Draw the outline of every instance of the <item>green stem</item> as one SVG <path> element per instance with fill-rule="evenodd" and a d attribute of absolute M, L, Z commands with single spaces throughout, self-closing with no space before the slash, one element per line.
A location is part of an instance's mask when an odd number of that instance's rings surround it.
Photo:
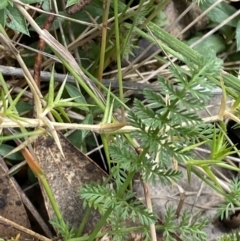
<path fill-rule="evenodd" d="M 76 235 L 77 237 L 82 235 L 83 230 L 87 222 L 92 209 L 93 208 L 88 207 L 84 214 L 84 216 L 78 229 L 76 233 Z M 110 172 L 110 174 L 104 181 L 102 185 L 104 186 L 112 179 L 112 175 Z"/>
<path fill-rule="evenodd" d="M 80 225 L 76 233 L 76 237 L 82 236 L 83 231 L 86 224 L 88 220 L 90 214 L 92 210 L 92 209 L 91 207 L 87 207 L 86 211 L 85 212 Z"/>
<path fill-rule="evenodd" d="M 118 76 L 119 92 L 119 96 L 121 101 L 125 100 L 124 99 L 123 89 L 122 78 L 121 61 L 121 55 L 120 44 L 119 27 L 118 10 L 118 0 L 114 0 L 114 9 L 115 25 L 115 29 L 116 45 L 117 63 L 118 72 Z M 124 109 L 122 105 L 121 108 L 122 120 L 124 123 L 125 119 Z"/>
<path fill-rule="evenodd" d="M 102 217 L 99 221 L 95 227 L 95 228 L 89 237 L 88 241 L 93 241 L 96 237 L 101 228 L 103 227 L 106 222 L 107 219 L 111 213 L 114 209 L 114 207 L 112 206 L 110 206 Z M 132 180 L 135 174 L 135 172 L 131 172 L 126 179 L 121 188 L 117 194 L 117 197 L 121 197 L 122 196 L 129 185 L 129 184 Z"/>
<path fill-rule="evenodd" d="M 128 233 L 133 232 L 142 231 L 143 227 L 141 226 L 137 226 L 139 227 L 135 227 L 123 228 L 121 229 L 121 233 Z M 98 233 L 96 236 L 96 238 L 100 238 L 106 235 L 106 234 L 110 235 L 114 235 L 117 232 L 119 232 L 119 230 L 108 230 L 110 231 L 102 232 Z M 72 238 L 65 241 L 87 241 L 89 240 L 89 236 L 88 235 L 84 235 L 86 236 L 76 238 Z"/>
<path fill-rule="evenodd" d="M 100 220 L 97 224 L 95 228 L 89 238 L 88 241 L 93 241 L 96 237 L 101 228 L 103 227 L 106 222 L 107 219 L 111 213 L 114 209 L 114 206 L 110 206 Z M 132 172 L 130 172 L 127 177 L 123 184 L 116 195 L 117 197 L 121 198 L 126 190 L 129 186 L 132 181 L 134 176 L 136 172 L 134 171 Z M 139 163 L 139 165 L 142 161 L 142 160 L 146 154 L 148 150 L 148 148 L 145 148 L 142 152 L 138 161 Z"/>
<path fill-rule="evenodd" d="M 106 44 L 107 32 L 107 24 L 109 12 L 110 0 L 103 0 L 103 16 L 102 39 L 101 45 L 100 58 L 99 68 L 98 75 L 98 79 L 101 83 L 102 79 L 102 75 L 104 68 Z"/>
<path fill-rule="evenodd" d="M 125 15 L 126 12 L 133 1 L 134 0 L 130 0 L 127 5 L 124 4 L 120 2 L 118 3 L 119 5 L 119 9 L 121 13 L 121 14 L 119 17 L 119 22 L 121 22 L 121 23 L 125 20 L 129 18 L 133 15 L 134 11 L 132 13 L 128 14 Z M 111 47 L 110 44 L 108 48 L 106 48 L 104 65 L 103 68 L 103 70 L 108 66 L 111 61 L 111 58 L 113 54 L 115 58 L 115 47 Z M 114 33 L 114 28 L 111 26 L 114 24 L 110 23 L 109 26 L 110 31 L 109 31 L 107 36 L 106 43 L 109 43 L 109 41 L 112 37 Z M 93 73 L 93 71 L 95 76 L 95 74 L 94 70 L 95 70 L 98 63 L 99 63 L 99 59 L 100 55 L 98 55 L 92 66 L 89 70 L 89 72 Z M 111 4 L 113 3 L 110 0 Z"/>
<path fill-rule="evenodd" d="M 54 196 L 48 183 L 44 175 L 40 175 L 38 176 L 41 181 L 41 182 L 44 187 L 44 189 L 48 197 L 53 209 L 58 220 L 58 221 L 63 228 L 66 228 L 66 225 L 63 218 L 61 213 Z"/>

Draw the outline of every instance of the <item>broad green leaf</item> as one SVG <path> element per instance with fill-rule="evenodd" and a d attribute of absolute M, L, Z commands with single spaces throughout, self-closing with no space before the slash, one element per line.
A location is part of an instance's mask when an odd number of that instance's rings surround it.
<path fill-rule="evenodd" d="M 237 24 L 236 31 L 236 37 L 235 35 L 237 46 L 237 51 L 239 51 L 240 49 L 240 19 Z"/>
<path fill-rule="evenodd" d="M 204 51 L 209 51 L 209 50 L 213 51 L 217 54 L 225 50 L 225 44 L 223 38 L 219 35 L 212 35 L 210 36 L 193 48 L 194 49 L 198 51 L 200 53 L 204 53 Z M 201 38 L 203 36 L 197 36 L 199 37 L 195 37 L 187 41 L 187 43 L 189 46 Z"/>
<path fill-rule="evenodd" d="M 92 17 L 99 16 L 101 17 L 103 14 L 102 1 L 95 1 L 97 0 L 93 1 L 83 9 L 88 12 L 90 14 L 91 14 Z"/>
<path fill-rule="evenodd" d="M 9 4 L 13 7 L 14 4 L 13 4 L 12 0 L 8 0 L 8 4 Z"/>
<path fill-rule="evenodd" d="M 42 9 L 45 11 L 50 11 L 51 9 L 51 2 L 49 0 L 45 0 L 47 1 L 44 1 L 42 5 Z"/>
<path fill-rule="evenodd" d="M 66 8 L 71 6 L 77 3 L 79 3 L 84 0 L 68 0 L 66 6 Z"/>
<path fill-rule="evenodd" d="M 79 89 L 78 89 L 74 86 L 70 84 L 66 84 L 65 86 L 66 90 L 68 93 L 70 97 L 74 98 L 74 101 L 78 103 L 80 103 L 87 104 L 87 103 L 84 97 Z M 85 111 L 89 111 L 89 108 L 84 106 L 80 107 L 79 108 Z"/>
<path fill-rule="evenodd" d="M 5 156 L 15 148 L 15 147 L 5 144 L 1 144 L 0 147 L 0 154 L 3 158 Z M 20 161 L 24 159 L 21 153 L 22 152 L 16 152 L 12 154 L 7 157 L 8 160 L 15 161 Z"/>
<path fill-rule="evenodd" d="M 87 135 L 90 132 L 87 130 L 77 130 L 75 131 L 71 134 L 68 136 L 69 141 L 78 148 L 80 148 L 82 143 L 84 139 Z M 93 118 L 92 114 L 90 114 L 85 117 L 85 118 L 82 122 L 82 124 L 93 124 Z"/>
<path fill-rule="evenodd" d="M 221 23 L 229 17 L 236 12 L 236 9 L 232 6 L 224 1 L 220 2 L 215 8 L 210 11 L 207 15 L 211 21 L 219 23 Z M 201 9 L 205 11 L 207 9 L 217 1 L 215 0 L 205 0 L 207 1 L 202 1 L 200 4 Z M 239 19 L 239 17 L 237 17 L 227 23 L 226 25 L 232 26 L 235 27 L 237 26 L 237 23 Z"/>
<path fill-rule="evenodd" d="M 5 27 L 6 19 L 5 13 L 5 9 L 1 9 L 0 12 L 0 23 L 3 27 L 4 28 Z"/>
<path fill-rule="evenodd" d="M 32 111 L 33 109 L 33 105 L 27 102 L 19 102 L 16 104 L 16 108 L 19 114 L 29 111 Z"/>
<path fill-rule="evenodd" d="M 9 5 L 8 6 L 5 10 L 5 13 L 7 17 L 6 26 L 7 26 L 12 29 L 18 32 L 20 32 L 24 34 L 29 35 L 29 33 L 26 22 L 25 18 L 23 16 L 18 9 Z"/>
<path fill-rule="evenodd" d="M 8 0 L 1 0 L 0 3 L 0 10 L 1 10 L 5 9 L 8 5 Z"/>

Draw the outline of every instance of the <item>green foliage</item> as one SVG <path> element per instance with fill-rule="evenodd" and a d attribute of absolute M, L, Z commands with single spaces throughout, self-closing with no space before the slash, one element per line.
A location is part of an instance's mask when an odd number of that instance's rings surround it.
<path fill-rule="evenodd" d="M 0 10 L 5 9 L 6 8 L 8 4 L 8 0 L 2 0 L 0 4 Z"/>
<path fill-rule="evenodd" d="M 149 23 L 149 28 L 155 36 L 163 42 L 163 49 L 187 64 L 187 71 L 175 66 L 170 67 L 173 83 L 162 77 L 157 78 L 161 90 L 160 94 L 146 88 L 143 92 L 145 103 L 135 99 L 133 108 L 129 113 L 130 124 L 139 129 L 129 135 L 116 135 L 110 138 L 109 153 L 110 159 L 110 177 L 115 180 L 110 186 L 91 184 L 83 186 L 80 191 L 80 195 L 84 202 L 84 207 L 91 207 L 98 210 L 103 216 L 102 224 L 109 223 L 115 240 L 126 240 L 128 232 L 126 221 L 130 219 L 149 241 L 149 224 L 156 224 L 156 218 L 135 196 L 130 187 L 134 176 L 139 176 L 143 182 L 154 184 L 159 181 L 165 185 L 177 182 L 182 176 L 180 171 L 171 168 L 173 158 L 189 167 L 194 163 L 192 151 L 199 143 L 212 142 L 211 160 L 206 160 L 195 163 L 209 174 L 211 180 L 215 180 L 209 168 L 214 164 L 223 164 L 218 162 L 231 153 L 231 149 L 226 142 L 223 134 L 219 134 L 213 125 L 204 123 L 195 112 L 204 108 L 207 100 L 211 97 L 211 92 L 215 86 L 211 78 L 218 76 L 222 67 L 222 61 L 216 58 L 215 53 L 224 50 L 223 38 L 216 35 L 204 43 L 205 48 L 198 46 L 203 56 L 163 31 L 159 26 L 166 23 L 163 14 L 159 14 L 155 20 L 155 24 Z M 137 40 L 141 31 L 138 28 L 154 10 L 155 6 L 144 5 L 144 0 L 140 1 L 140 8 L 130 15 L 127 25 L 122 22 L 125 16 L 123 12 L 128 9 L 121 1 L 113 0 L 108 18 L 113 17 L 113 2 L 118 6 L 118 12 L 124 15 L 119 17 L 120 33 L 115 33 L 112 26 L 108 29 L 106 57 L 106 62 L 120 55 L 128 55 L 132 53 L 133 42 Z M 54 83 L 54 74 L 50 80 L 48 95 L 44 96 L 47 101 L 42 114 L 46 115 L 50 111 L 58 122 L 71 121 L 65 109 L 77 110 L 83 112 L 86 116 L 83 123 L 91 123 L 95 121 L 89 101 L 83 95 L 79 88 L 65 82 L 57 89 Z M 173 208 L 168 208 L 162 225 L 157 226 L 163 233 L 166 240 L 175 240 L 174 235 L 177 231 L 184 240 L 207 240 L 206 234 L 202 230 L 207 224 L 207 220 L 201 220 L 199 215 L 192 220 L 189 212 L 184 211 L 178 221 Z M 0 4 L 0 23 L 22 33 L 28 34 L 28 30 L 25 20 L 15 6 L 9 1 L 4 0 Z M 73 19 L 88 22 L 101 22 L 103 14 L 102 1 L 93 1 L 83 11 L 72 16 Z M 89 69 L 92 74 L 99 66 L 99 53 L 100 45 L 96 36 L 88 46 L 82 46 L 80 57 L 87 60 L 83 67 L 93 63 L 93 67 Z M 219 213 L 221 217 L 228 216 L 230 212 L 234 212 L 234 206 L 239 205 L 240 189 L 240 183 L 235 179 L 232 185 L 231 193 L 225 195 L 226 201 L 220 208 Z M 32 106 L 16 107 L 24 91 L 8 104 L 4 97 L 9 95 L 8 91 L 2 93 L 3 110 L 6 116 L 17 119 L 18 112 L 31 110 Z M 224 3 L 220 3 L 210 17 L 213 22 L 220 23 L 237 10 Z M 56 221 L 51 221 L 52 225 L 56 228 L 65 240 L 76 236 L 74 231 Z M 77 131 L 70 136 L 71 141 L 79 147 L 90 130 L 83 131 Z M 85 31 L 87 26 L 74 22 L 71 26 L 74 37 Z M 113 43 L 119 34 L 124 46 L 118 54 L 116 47 Z M 239 22 L 238 18 L 229 22 L 229 27 L 237 27 L 236 40 L 239 36 Z M 108 105 L 104 105 L 100 100 L 97 102 L 98 114 L 102 115 Z M 59 24 L 66 26 L 66 19 L 62 19 L 54 22 L 51 31 L 59 28 Z M 64 56 L 59 55 L 60 59 L 70 72 L 74 74 L 69 63 L 64 62 Z M 132 137 L 138 141 L 140 151 L 136 151 L 136 147 L 129 141 Z M 40 14 L 36 21 L 40 26 L 47 15 Z M 107 114 L 106 123 L 113 122 L 112 109 Z M 208 0 L 201 3 L 202 8 L 206 8 L 215 1 Z M 37 0 L 25 0 L 21 2 L 30 4 L 43 1 Z M 79 1 L 77 0 L 67 0 L 67 7 Z M 209 51 L 214 45 L 218 45 L 214 51 Z M 93 233 L 89 240 L 96 238 Z M 95 95 L 90 95 L 93 100 Z M 61 15 L 67 15 L 60 11 Z M 70 98 L 64 98 L 66 94 Z M 154 5 L 152 0 L 150 5 Z M 105 139 L 109 138 L 106 134 Z M 27 131 L 24 136 L 28 135 Z"/>
<path fill-rule="evenodd" d="M 196 113 L 196 111 L 204 108 L 212 90 L 215 86 L 207 80 L 207 76 L 217 74 L 221 67 L 221 62 L 216 58 L 203 58 L 198 67 L 187 61 L 190 69 L 186 74 L 181 73 L 175 68 L 170 68 L 177 86 L 170 84 L 165 78 L 159 78 L 159 84 L 161 88 L 161 94 L 147 89 L 143 91 L 145 103 L 135 100 L 133 108 L 129 113 L 129 121 L 131 125 L 139 129 L 131 134 L 140 142 L 140 152 L 137 152 L 125 139 L 118 137 L 110 144 L 109 151 L 111 158 L 111 166 L 110 175 L 115 179 L 112 188 L 99 185 L 85 185 L 80 191 L 80 195 L 84 202 L 84 207 L 89 206 L 95 208 L 102 214 L 107 213 L 110 209 L 112 210 L 106 221 L 112 224 L 123 225 L 123 221 L 130 218 L 133 222 L 140 222 L 146 228 L 150 223 L 154 223 L 154 217 L 152 213 L 147 212 L 143 205 L 139 201 L 134 198 L 134 194 L 129 190 L 125 190 L 124 195 L 119 195 L 119 192 L 131 176 L 129 185 L 132 180 L 133 174 L 138 174 L 144 182 L 151 183 L 155 183 L 160 180 L 162 184 L 170 184 L 178 181 L 181 177 L 181 172 L 171 168 L 173 157 L 179 162 L 187 162 L 193 158 L 190 148 L 186 151 L 185 146 L 194 148 L 196 144 L 202 141 L 209 141 L 215 132 L 214 126 L 203 122 Z M 207 220 L 201 220 L 199 215 L 189 223 L 190 213 L 184 210 L 180 223 L 176 222 L 175 210 L 168 208 L 162 229 L 166 240 L 175 240 L 173 235 L 178 229 L 184 240 L 206 240 L 206 235 L 202 230 L 207 224 Z M 218 147 L 216 150 L 222 152 Z"/>
<path fill-rule="evenodd" d="M 225 194 L 224 196 L 225 200 L 225 203 L 221 204 L 220 205 L 217 211 L 217 217 L 218 215 L 221 219 L 228 218 L 230 214 L 236 213 L 235 212 L 235 207 L 240 205 L 240 181 L 236 178 L 235 177 L 232 181 L 230 188 L 230 192 Z"/>
<path fill-rule="evenodd" d="M 217 240 L 222 241 L 240 241 L 240 235 L 238 231 L 236 231 L 229 234 L 226 234 L 222 237 Z"/>
<path fill-rule="evenodd" d="M 197 213 L 199 214 L 189 223 L 189 220 L 191 220 L 191 215 L 189 211 L 185 210 L 183 212 L 179 226 L 179 228 L 181 235 L 183 238 L 183 240 L 205 240 L 207 239 L 207 235 L 206 234 L 203 230 L 209 224 L 209 220 L 207 218 L 203 219 L 201 217 L 201 213 Z"/>
<path fill-rule="evenodd" d="M 87 105 L 87 103 L 84 97 L 79 88 L 77 88 L 74 86 L 70 84 L 66 84 L 65 87 L 66 90 L 71 98 L 73 98 L 74 102 L 81 103 L 83 103 Z M 78 108 L 88 112 L 89 110 L 90 109 L 86 106 L 79 106 Z"/>
<path fill-rule="evenodd" d="M 221 2 L 210 11 L 207 15 L 211 21 L 219 23 L 221 23 L 229 17 L 236 12 L 236 9 L 232 6 L 223 1 L 224 2 Z M 200 7 L 204 10 L 205 10 L 210 7 L 210 6 L 216 2 L 216 0 L 205 0 L 200 3 Z M 236 27 L 239 17 L 235 18 L 226 24 L 234 27 Z"/>
<path fill-rule="evenodd" d="M 0 3 L 0 24 L 4 27 L 6 26 L 11 29 L 15 31 L 20 32 L 24 34 L 29 35 L 28 27 L 26 23 L 26 21 L 24 17 L 21 13 L 15 6 L 12 2 L 11 0 L 1 0 Z M 48 0 L 22 0 L 22 2 L 27 4 L 40 3 Z"/>
<path fill-rule="evenodd" d="M 22 152 L 16 152 L 12 154 L 7 157 L 11 162 L 11 163 L 15 164 L 23 160 L 24 159 L 22 154 L 20 153 Z M 5 144 L 1 144 L 0 147 L 0 156 L 4 157 L 6 155 L 12 151 L 15 147 Z"/>
<path fill-rule="evenodd" d="M 155 222 L 157 218 L 153 214 L 148 212 L 146 208 L 139 200 L 134 198 L 134 193 L 130 192 L 126 192 L 123 197 L 118 197 L 115 190 L 108 187 L 101 186 L 94 184 L 90 185 L 85 185 L 80 191 L 80 195 L 84 200 L 84 208 L 88 205 L 93 208 L 98 210 L 103 215 L 110 206 L 114 207 L 114 210 L 108 221 L 112 222 L 111 221 L 111 216 L 116 217 L 121 220 L 125 220 L 129 218 L 135 223 L 137 219 L 143 225 L 148 225 Z M 115 215 L 115 210 L 117 213 L 119 209 L 122 211 Z"/>
<path fill-rule="evenodd" d="M 160 178 L 161 182 L 165 184 L 169 184 L 173 181 L 179 180 L 182 176 L 180 171 L 169 169 L 164 170 L 161 165 L 157 166 L 155 161 L 150 158 L 146 156 L 142 158 L 142 157 L 132 150 L 126 148 L 126 142 L 124 146 L 124 144 L 118 143 L 118 145 L 111 145 L 109 150 L 112 158 L 114 159 L 113 163 L 114 165 L 112 169 L 112 173 L 114 178 L 120 182 L 115 181 L 117 185 L 121 185 L 125 180 L 126 174 L 123 173 L 132 172 L 140 172 L 142 176 L 143 180 L 148 181 L 155 183 L 158 178 Z"/>
<path fill-rule="evenodd" d="M 196 46 L 195 45 L 194 49 L 201 53 L 202 52 L 212 51 L 216 53 L 217 54 L 222 52 L 226 49 L 226 45 L 224 39 L 219 34 L 215 34 L 210 36 L 206 39 Z M 193 43 L 197 41 L 203 37 L 203 35 L 202 34 L 192 38 L 188 41 L 187 42 L 188 45 L 192 45 Z"/>
<path fill-rule="evenodd" d="M 81 2 L 81 0 L 68 0 L 66 4 L 66 8 L 71 6 L 77 3 Z"/>
<path fill-rule="evenodd" d="M 174 208 L 170 206 L 167 210 L 164 220 L 164 222 L 163 226 L 160 226 L 160 229 L 163 229 L 163 234 L 165 238 L 166 241 L 175 241 L 174 234 L 176 234 L 176 229 L 180 234 L 183 240 L 207 240 L 207 238 L 206 233 L 202 231 L 208 224 L 210 222 L 206 219 L 202 219 L 200 218 L 201 214 L 199 213 L 190 223 L 189 220 L 191 219 L 191 215 L 189 211 L 185 210 L 184 210 L 182 215 L 179 221 L 176 217 L 175 210 Z"/>
<path fill-rule="evenodd" d="M 53 226 L 60 234 L 64 239 L 65 240 L 72 238 L 76 235 L 75 234 L 74 230 L 70 228 L 68 224 L 64 225 L 66 226 L 61 225 L 57 219 L 56 219 L 48 221 L 53 225 Z"/>
<path fill-rule="evenodd" d="M 196 113 L 196 111 L 201 109 L 205 106 L 207 99 L 211 96 L 210 92 L 214 86 L 208 82 L 205 76 L 210 73 L 210 69 L 213 74 L 218 72 L 220 65 L 216 65 L 214 59 L 210 59 L 207 63 L 204 59 L 203 64 L 197 69 L 194 67 L 189 71 L 190 77 L 178 72 L 175 68 L 170 69 L 179 87 L 177 88 L 173 85 L 163 78 L 159 78 L 159 83 L 162 90 L 161 94 L 153 92 L 152 90 L 144 90 L 143 94 L 146 100 L 145 104 L 135 99 L 133 110 L 129 113 L 130 123 L 141 130 L 133 135 L 138 138 L 148 150 L 153 158 L 159 155 L 159 165 L 163 168 L 169 166 L 169 160 L 173 157 L 182 162 L 190 158 L 192 154 L 181 151 L 186 144 L 193 144 L 200 141 L 200 139 L 207 140 L 213 132 L 213 126 L 202 121 Z M 166 96 L 168 97 L 168 101 L 165 100 Z M 192 66 L 190 62 L 188 66 Z"/>
<path fill-rule="evenodd" d="M 239 51 L 240 47 L 240 37 L 239 30 L 240 26 L 239 23 L 240 19 L 238 15 L 236 17 L 226 23 L 220 30 L 225 39 L 225 43 L 224 44 L 223 39 L 219 34 L 213 35 L 209 37 L 199 45 L 195 48 L 199 50 L 202 45 L 204 49 L 207 46 L 212 48 L 210 49 L 213 49 L 217 52 L 221 51 L 228 46 L 229 38 L 235 38 L 236 42 L 236 51 Z M 211 20 L 214 25 L 219 24 L 220 24 L 226 20 L 226 19 L 231 17 L 232 15 L 236 13 L 237 9 L 235 8 L 230 4 L 224 1 L 222 1 L 214 7 L 211 11 L 207 13 L 208 18 Z M 208 9 L 210 6 L 216 2 L 216 0 L 207 0 L 203 1 L 200 1 L 199 5 L 204 11 Z M 236 29 L 235 34 L 235 36 L 232 34 L 233 28 Z M 214 43 L 215 41 L 215 46 L 213 45 Z"/>
<path fill-rule="evenodd" d="M 0 16 L 1 14 L 0 20 L 0 24 L 4 27 L 6 26 L 14 30 L 28 35 L 29 34 L 28 29 L 25 18 L 24 18 L 20 12 L 14 5 L 10 4 L 9 5 L 10 1 L 3 1 L 5 4 L 2 3 L 0 6 Z"/>
<path fill-rule="evenodd" d="M 135 14 L 129 18 L 134 23 L 130 26 L 124 22 L 121 24 L 120 31 L 120 35 L 122 40 L 123 38 L 123 44 L 122 53 L 123 59 L 128 60 L 129 60 L 130 56 L 134 58 L 138 57 L 138 55 L 142 52 L 137 50 L 142 48 L 141 44 L 139 44 L 138 39 L 138 34 L 135 32 L 134 27 L 139 26 L 146 20 L 147 16 L 148 16 L 154 11 L 156 6 L 153 4 L 149 4 L 143 5 L 144 1 L 142 0 L 139 3 L 138 8 Z M 159 26 L 163 27 L 167 23 L 165 14 L 161 11 L 159 11 L 159 14 L 152 20 Z M 121 4 L 119 4 L 120 8 L 120 12 L 121 10 Z"/>

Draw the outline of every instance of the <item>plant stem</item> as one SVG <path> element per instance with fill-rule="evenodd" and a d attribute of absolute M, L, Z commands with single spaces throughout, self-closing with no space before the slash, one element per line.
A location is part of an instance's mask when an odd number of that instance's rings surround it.
<path fill-rule="evenodd" d="M 114 0 L 114 10 L 115 24 L 115 28 L 116 44 L 116 48 L 117 62 L 118 74 L 119 92 L 119 96 L 121 101 L 125 100 L 124 99 L 123 90 L 122 78 L 121 61 L 121 55 L 120 44 L 119 27 L 118 10 L 118 0 Z M 121 108 L 122 120 L 124 123 L 125 119 L 124 109 L 122 105 Z"/>
<path fill-rule="evenodd" d="M 89 237 L 88 241 L 93 241 L 96 237 L 99 231 L 104 225 L 107 219 L 113 210 L 114 208 L 114 206 L 110 206 L 102 217 L 99 221 L 95 227 L 95 228 Z M 135 172 L 131 172 L 126 179 L 121 188 L 117 194 L 117 197 L 121 197 L 129 185 L 129 184 L 132 180 L 135 174 Z"/>
<path fill-rule="evenodd" d="M 109 14 L 110 0 L 103 0 L 103 17 L 102 37 L 101 47 L 100 56 L 99 68 L 98 75 L 98 79 L 101 83 L 102 79 L 102 75 L 104 68 L 105 54 L 106 46 L 107 30 L 108 16 Z"/>
<path fill-rule="evenodd" d="M 89 238 L 88 241 L 93 241 L 96 237 L 96 236 L 101 228 L 102 228 L 106 221 L 109 216 L 114 209 L 115 208 L 114 206 L 110 206 L 100 220 L 95 227 L 95 228 Z M 136 172 L 134 171 L 132 172 L 130 172 L 124 182 L 116 195 L 117 197 L 121 198 L 128 187 L 132 181 L 134 176 Z M 148 150 L 148 148 L 145 148 L 140 155 L 139 161 L 139 165 L 146 154 Z"/>
<path fill-rule="evenodd" d="M 49 185 L 44 175 L 38 175 L 38 176 L 41 181 L 43 186 L 44 186 L 44 190 L 45 190 L 51 204 L 54 211 L 59 222 L 62 227 L 66 228 L 66 225 L 63 218 L 59 208 L 53 194 Z"/>
<path fill-rule="evenodd" d="M 137 227 L 123 228 L 121 230 L 121 233 L 128 233 L 136 231 L 142 231 L 143 227 L 141 226 Z M 108 230 L 110 231 L 102 232 L 98 233 L 96 236 L 96 238 L 99 238 L 105 236 L 106 234 L 110 235 L 114 234 L 120 230 Z M 88 235 L 84 235 L 86 236 L 76 238 L 72 238 L 65 241 L 89 241 L 89 237 Z"/>
<path fill-rule="evenodd" d="M 76 237 L 82 236 L 82 233 L 85 226 L 87 222 L 92 209 L 91 207 L 87 207 L 87 209 L 86 209 L 80 225 L 76 233 Z"/>

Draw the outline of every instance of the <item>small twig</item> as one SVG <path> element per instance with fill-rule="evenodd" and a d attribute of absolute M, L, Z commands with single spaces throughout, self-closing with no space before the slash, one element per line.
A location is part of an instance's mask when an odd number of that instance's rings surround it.
<path fill-rule="evenodd" d="M 193 217 L 193 210 L 202 192 L 204 186 L 204 182 L 202 181 L 201 185 L 195 199 L 191 209 L 191 216 L 189 220 L 189 225 L 192 221 Z"/>
<path fill-rule="evenodd" d="M 85 6 L 89 4 L 92 0 L 83 0 L 78 3 L 71 6 L 66 9 L 67 14 L 72 15 L 82 10 Z"/>
<path fill-rule="evenodd" d="M 152 205 L 150 192 L 148 184 L 147 184 L 143 182 L 142 183 L 144 191 L 146 204 L 147 208 L 150 211 L 148 212 L 153 212 L 153 210 Z M 156 232 L 155 224 L 150 224 L 150 230 L 151 240 L 153 241 L 157 241 L 157 237 Z"/>
<path fill-rule="evenodd" d="M 30 230 L 13 222 L 8 219 L 4 218 L 5 217 L 0 216 L 0 223 L 7 225 L 9 225 L 16 229 L 32 236 L 37 240 L 46 241 L 52 241 L 52 240 L 45 237 Z"/>
<path fill-rule="evenodd" d="M 39 89 L 40 89 L 40 83 L 41 71 L 42 59 L 43 57 L 41 53 L 39 51 L 36 55 L 35 59 L 34 70 L 34 75 L 33 77 Z M 51 14 L 49 14 L 44 24 L 43 29 L 50 30 L 52 24 L 55 18 L 55 16 Z M 46 43 L 45 43 L 44 39 L 40 38 L 39 40 L 37 49 L 40 51 L 44 51 Z"/>
<path fill-rule="evenodd" d="M 2 166 L 6 173 L 7 174 L 8 172 L 9 177 L 13 183 L 16 189 L 21 197 L 22 201 L 25 205 L 27 208 L 31 213 L 38 223 L 39 225 L 47 236 L 50 238 L 54 237 L 53 236 L 49 228 L 44 221 L 41 216 L 37 211 L 36 209 L 29 200 L 28 198 L 19 185 L 15 180 L 13 177 L 10 177 L 8 167 L 7 169 L 6 163 L 2 160 L 4 159 L 0 159 L 1 166 Z"/>
<path fill-rule="evenodd" d="M 134 81 L 124 81 L 123 84 L 123 88 L 128 89 L 139 91 L 141 91 L 145 89 L 150 89 L 157 92 L 160 91 L 159 85 L 151 84 L 138 83 Z M 10 66 L 6 66 L 0 65 L 0 71 L 3 75 L 7 76 L 24 77 L 24 74 L 21 68 L 12 67 Z M 67 82 L 76 84 L 76 80 L 72 76 L 63 74 L 54 73 L 54 80 L 57 82 L 63 82 L 66 78 L 67 76 Z M 118 88 L 118 81 L 115 79 L 102 79 L 102 84 L 107 87 L 111 86 L 113 88 Z M 48 82 L 51 76 L 51 73 L 46 71 L 41 71 L 40 74 L 41 77 L 41 81 Z M 33 74 L 33 70 L 30 70 L 30 73 Z M 93 81 L 90 82 L 94 83 Z"/>
<path fill-rule="evenodd" d="M 162 90 L 160 89 L 158 84 L 154 84 L 138 83 L 135 81 L 123 81 L 123 88 L 130 90 L 142 91 L 142 90 L 146 89 L 150 89 L 156 92 L 160 92 Z M 24 77 L 24 73 L 22 69 L 20 68 L 13 67 L 9 66 L 0 65 L 0 71 L 3 75 L 7 76 Z M 72 83 L 76 83 L 76 80 L 70 75 L 55 73 L 54 74 L 54 80 L 57 82 L 63 82 L 67 77 L 67 82 Z M 102 84 L 107 87 L 111 86 L 113 88 L 117 88 L 119 87 L 118 82 L 116 79 L 102 79 Z M 46 71 L 41 71 L 41 80 L 48 83 L 51 76 L 51 73 Z M 222 90 L 219 88 L 217 88 L 212 91 L 212 94 L 222 94 Z M 92 80 L 88 80 L 92 83 L 96 83 Z M 33 74 L 33 70 L 30 70 L 30 73 Z"/>
<path fill-rule="evenodd" d="M 209 205 L 205 204 L 204 205 L 204 206 L 199 205 L 195 205 L 195 207 L 201 209 L 205 211 L 208 210 L 213 210 L 213 209 L 215 210 L 219 204 L 224 202 L 223 197 L 222 200 L 217 201 L 216 206 L 216 208 L 210 207 Z M 157 199 L 161 200 L 174 201 L 176 202 L 180 199 L 168 196 L 152 196 L 151 199 Z M 184 200 L 184 204 L 187 206 L 191 206 L 194 204 L 186 201 L 185 202 Z M 145 198 L 141 197 L 140 196 L 139 200 L 143 200 Z"/>
<path fill-rule="evenodd" d="M 185 191 L 180 185 L 176 184 L 175 184 L 179 190 L 180 195 L 180 199 L 175 213 L 177 217 L 177 219 L 180 215 L 180 213 L 182 209 L 184 203 L 185 197 Z"/>

